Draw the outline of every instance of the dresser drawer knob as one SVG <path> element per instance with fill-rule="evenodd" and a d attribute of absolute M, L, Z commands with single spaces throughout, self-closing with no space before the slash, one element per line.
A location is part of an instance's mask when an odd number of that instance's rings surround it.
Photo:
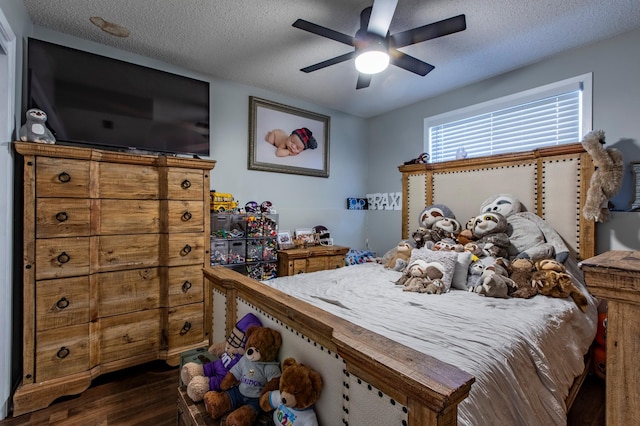
<path fill-rule="evenodd" d="M 65 222 L 67 219 L 68 221 L 68 214 L 65 212 L 58 212 L 56 215 L 56 220 L 58 220 L 60 222 Z"/>
<path fill-rule="evenodd" d="M 64 172 L 63 172 L 58 175 L 58 180 L 61 182 L 66 183 L 70 181 L 71 179 L 71 177 L 68 173 Z"/>
<path fill-rule="evenodd" d="M 57 308 L 62 309 L 64 309 L 68 307 L 70 303 L 68 299 L 65 298 L 67 297 L 62 297 L 56 304 Z"/>
<path fill-rule="evenodd" d="M 187 189 L 191 187 L 191 182 L 187 179 L 186 179 L 181 183 L 181 187 L 184 189 Z"/>
<path fill-rule="evenodd" d="M 190 322 L 186 321 L 183 326 L 180 332 L 180 335 L 185 335 L 183 334 L 189 333 L 187 332 L 191 329 L 191 325 L 192 326 Z"/>
<path fill-rule="evenodd" d="M 59 359 L 63 359 L 67 357 L 70 353 L 70 350 L 67 348 L 63 346 L 58 351 L 56 355 Z"/>
<path fill-rule="evenodd" d="M 192 287 L 192 283 L 187 280 L 183 283 L 182 288 L 183 293 L 187 293 L 191 288 Z"/>
<path fill-rule="evenodd" d="M 190 245 L 186 244 L 179 253 L 183 256 L 189 255 L 188 254 L 191 252 L 192 248 Z"/>
<path fill-rule="evenodd" d="M 185 222 L 190 220 L 191 218 L 192 220 L 192 214 L 188 211 L 186 211 L 182 216 L 182 220 L 185 221 Z"/>
<path fill-rule="evenodd" d="M 63 264 L 69 262 L 70 260 L 70 256 L 64 252 L 62 252 L 57 258 L 58 262 Z"/>

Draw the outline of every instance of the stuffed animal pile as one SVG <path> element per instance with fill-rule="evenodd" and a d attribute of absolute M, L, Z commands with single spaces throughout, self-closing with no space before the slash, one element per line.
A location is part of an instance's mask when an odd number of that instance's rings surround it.
<path fill-rule="evenodd" d="M 596 130 L 587 134 L 583 139 L 582 144 L 585 149 L 591 156 L 596 169 L 591 177 L 588 191 L 586 201 L 583 208 L 583 216 L 588 220 L 593 220 L 599 222 L 605 222 L 609 220 L 609 209 L 608 202 L 621 188 L 624 171 L 624 165 L 622 153 L 618 150 L 614 148 L 604 148 L 605 140 L 605 136 L 603 130 Z"/>
<path fill-rule="evenodd" d="M 227 341 L 214 344 L 209 347 L 208 351 L 217 358 L 213 361 L 205 364 L 201 364 L 196 362 L 189 362 L 184 365 L 181 370 L 181 380 L 187 387 L 187 394 L 194 402 L 198 402 L 202 400 L 206 392 L 220 390 L 220 384 L 230 369 L 240 360 L 243 355 L 246 341 L 245 334 L 249 327 L 262 325 L 260 321 L 254 314 L 249 313 L 240 319 L 236 324 L 230 335 L 228 336 Z"/>
<path fill-rule="evenodd" d="M 420 259 L 416 259 L 410 263 L 401 277 L 395 284 L 403 286 L 403 291 L 415 292 L 433 294 L 442 294 L 446 286 L 442 281 L 445 271 L 441 263 L 435 262 L 430 262 Z"/>
<path fill-rule="evenodd" d="M 278 390 L 266 392 L 260 397 L 260 407 L 267 412 L 273 410 L 273 421 L 275 425 L 318 426 L 318 420 L 313 407 L 320 396 L 323 386 L 323 381 L 320 374 L 304 364 L 298 362 L 293 358 L 286 358 L 282 364 L 282 374 L 280 378 Z"/>
<path fill-rule="evenodd" d="M 208 391 L 203 398 L 206 410 L 213 419 L 218 419 L 227 413 L 226 425 L 252 426 L 260 410 L 260 397 L 264 393 L 278 388 L 281 371 L 277 358 L 282 342 L 281 334 L 277 330 L 266 327 L 250 326 L 245 333 L 246 337 L 245 352 L 240 361 L 231 368 L 220 383 L 220 391 Z"/>

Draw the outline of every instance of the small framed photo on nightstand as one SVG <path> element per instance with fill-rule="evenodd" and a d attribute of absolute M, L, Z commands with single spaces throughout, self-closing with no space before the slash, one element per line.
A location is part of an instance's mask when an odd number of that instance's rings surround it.
<path fill-rule="evenodd" d="M 283 231 L 278 232 L 277 237 L 278 248 L 281 249 L 286 249 L 293 248 L 294 244 L 289 231 L 285 230 Z"/>

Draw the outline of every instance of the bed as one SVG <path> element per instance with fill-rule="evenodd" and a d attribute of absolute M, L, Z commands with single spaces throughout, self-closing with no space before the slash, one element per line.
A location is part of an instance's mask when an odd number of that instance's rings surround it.
<path fill-rule="evenodd" d="M 591 296 L 585 313 L 570 300 L 538 296 L 531 299 L 495 299 L 455 289 L 441 296 L 403 292 L 393 284 L 401 274 L 371 263 L 259 282 L 220 266 L 203 269 L 213 308 L 212 341 L 222 341 L 239 317 L 250 311 L 260 315 L 264 324 L 280 330 L 284 342 L 279 357 L 292 356 L 320 372 L 326 384 L 316 408 L 321 424 L 381 425 L 566 424 L 566 413 L 586 371 L 587 356 L 596 328 L 596 301 Z M 445 204 L 460 218 L 472 217 L 486 197 L 499 193 L 515 194 L 529 211 L 537 213 L 559 232 L 572 253 L 566 265 L 577 286 L 587 295 L 577 261 L 594 256 L 594 224 L 582 218 L 581 210 L 594 164 L 579 144 L 554 148 L 443 163 L 400 166 L 403 185 L 402 235 L 398 239 L 405 238 L 418 226 L 417 218 L 424 205 Z"/>

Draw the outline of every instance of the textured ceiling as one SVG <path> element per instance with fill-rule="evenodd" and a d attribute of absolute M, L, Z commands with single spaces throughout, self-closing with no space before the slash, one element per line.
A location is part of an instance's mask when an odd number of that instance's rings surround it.
<path fill-rule="evenodd" d="M 563 51 L 617 35 L 640 26 L 640 0 L 480 0 L 399 0 L 390 28 L 392 34 L 461 14 L 466 14 L 467 27 L 465 31 L 406 47 L 402 51 L 435 66 L 435 70 L 422 77 L 393 66 L 373 77 L 370 87 L 356 91 L 357 72 L 351 60 L 306 75 L 299 69 L 348 52 L 351 47 L 295 28 L 291 25 L 298 17 L 352 36 L 358 30 L 360 11 L 373 3 L 369 0 L 23 0 L 34 24 L 173 64 L 208 75 L 270 90 L 362 117 L 371 117 L 537 61 Z M 111 36 L 94 26 L 88 18 L 97 17 L 126 28 L 131 33 L 125 38 Z"/>

